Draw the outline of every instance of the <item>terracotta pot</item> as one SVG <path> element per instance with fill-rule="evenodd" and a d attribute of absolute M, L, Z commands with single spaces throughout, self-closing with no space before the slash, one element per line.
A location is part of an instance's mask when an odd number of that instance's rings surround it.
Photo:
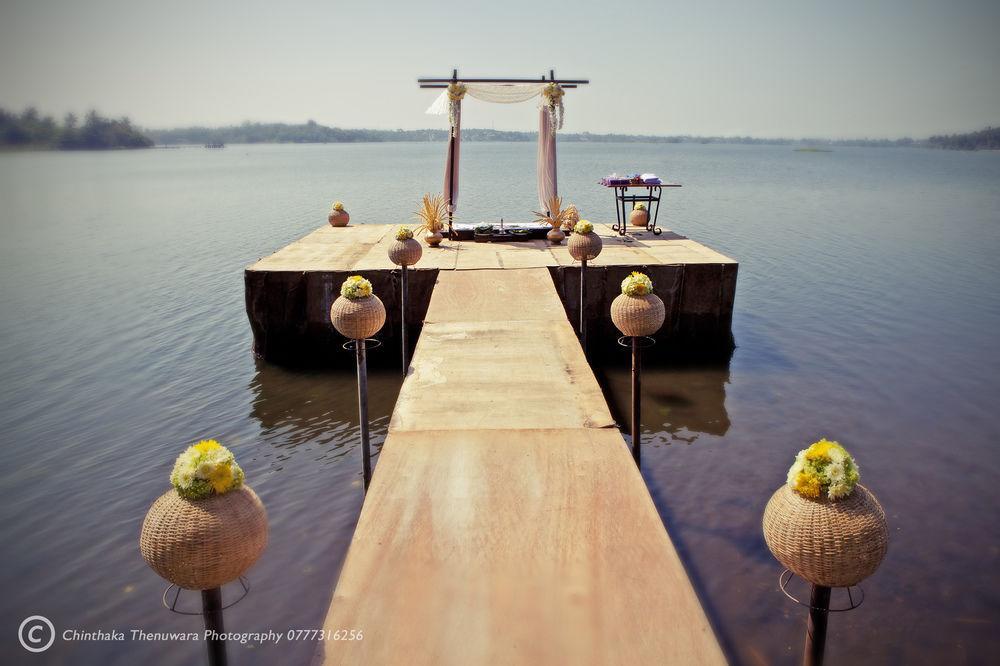
<path fill-rule="evenodd" d="M 557 227 L 553 227 L 546 235 L 547 239 L 553 244 L 556 245 L 560 244 L 565 239 L 566 235 Z"/>
<path fill-rule="evenodd" d="M 663 302 L 656 294 L 649 294 L 642 296 L 632 296 L 621 294 L 614 299 L 611 305 L 611 318 L 616 327 L 626 336 L 637 337 L 652 335 L 660 329 L 665 319 L 665 307 Z"/>
<path fill-rule="evenodd" d="M 371 337 L 381 329 L 385 322 L 386 312 L 382 302 L 375 294 L 365 298 L 357 299 L 350 299 L 340 296 L 332 304 L 330 314 L 331 321 L 338 332 L 350 339 L 366 339 Z"/>
<path fill-rule="evenodd" d="M 832 500 L 824 496 L 817 499 L 805 498 L 786 484 L 773 494 L 764 512 L 763 531 L 768 547 L 779 562 L 795 574 L 816 585 L 831 587 L 846 587 L 855 585 L 875 572 L 887 552 L 888 532 L 884 511 L 873 494 L 859 483 L 847 498 Z"/>
<path fill-rule="evenodd" d="M 158 498 L 149 509 L 142 526 L 139 545 L 142 556 L 151 568 L 168 581 L 186 589 L 201 590 L 218 587 L 243 575 L 257 560 L 267 544 L 268 528 L 266 511 L 256 493 L 245 484 L 240 489 L 198 500 L 183 499 L 174 488 Z"/>
<path fill-rule="evenodd" d="M 439 231 L 434 231 L 436 232 L 425 234 L 425 240 L 429 246 L 434 247 L 438 247 L 444 238 L 442 233 Z"/>
<path fill-rule="evenodd" d="M 333 211 L 328 215 L 328 222 L 334 227 L 345 227 L 349 224 L 350 217 L 349 213 L 345 210 Z"/>
<path fill-rule="evenodd" d="M 418 240 L 412 238 L 404 240 L 397 240 L 388 248 L 388 256 L 391 262 L 400 266 L 411 266 L 417 263 L 422 255 L 422 247 Z"/>
<path fill-rule="evenodd" d="M 641 227 L 646 227 L 649 220 L 649 214 L 648 210 L 640 209 L 633 209 L 630 214 L 629 221 L 632 226 Z"/>
<path fill-rule="evenodd" d="M 569 237 L 568 244 L 569 253 L 575 259 L 579 261 L 586 260 L 591 260 L 597 257 L 601 253 L 603 245 L 601 238 L 594 232 L 592 231 L 586 234 L 581 234 L 575 233 Z"/>

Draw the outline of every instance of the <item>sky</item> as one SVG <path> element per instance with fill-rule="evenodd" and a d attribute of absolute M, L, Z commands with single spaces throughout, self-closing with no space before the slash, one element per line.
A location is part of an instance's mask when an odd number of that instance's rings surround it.
<path fill-rule="evenodd" d="M 55 116 L 92 109 L 151 128 L 237 124 L 244 121 L 315 122 L 347 128 L 444 128 L 447 119 L 423 113 L 437 93 L 417 88 L 418 76 L 448 77 L 454 67 L 468 77 L 538 77 L 553 67 L 560 78 L 590 78 L 591 85 L 566 92 L 566 132 L 852 138 L 922 136 L 1000 125 L 1000 0 L 830 0 L 661 2 L 479 0 L 282 1 L 148 0 L 0 0 L 0 107 L 19 110 L 31 104 Z M 463 107 L 463 126 L 516 130 L 535 130 L 534 102 L 501 106 L 468 99 Z"/>

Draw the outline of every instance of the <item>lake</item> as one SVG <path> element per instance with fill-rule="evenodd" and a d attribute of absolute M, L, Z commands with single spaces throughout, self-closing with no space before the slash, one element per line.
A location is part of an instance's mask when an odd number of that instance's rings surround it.
<path fill-rule="evenodd" d="M 985 663 L 1000 655 L 1000 504 L 997 499 L 1000 386 L 1000 155 L 897 148 L 838 148 L 830 153 L 794 152 L 791 146 L 560 144 L 560 192 L 594 222 L 614 220 L 611 195 L 595 181 L 611 171 L 653 171 L 685 186 L 668 194 L 660 223 L 741 261 L 733 326 L 737 347 L 728 363 L 688 361 L 645 371 L 643 476 L 724 646 L 736 664 L 798 663 L 806 613 L 776 589 L 781 568 L 766 549 L 759 526 L 764 506 L 799 450 L 823 436 L 839 440 L 856 456 L 866 484 L 886 507 L 891 547 L 879 571 L 863 585 L 867 599 L 858 610 L 831 616 L 827 654 L 830 663 Z M 422 192 L 441 190 L 444 144 L 243 145 L 129 152 L 0 154 L 0 435 L 2 439 L 0 572 L 3 663 L 40 663 L 16 644 L 15 629 L 28 614 L 48 616 L 59 631 L 201 631 L 201 619 L 169 613 L 160 603 L 166 583 L 145 566 L 136 547 L 141 521 L 151 502 L 166 489 L 174 457 L 191 442 L 214 436 L 233 450 L 270 513 L 270 543 L 250 575 L 251 594 L 225 614 L 227 631 L 283 631 L 321 626 L 362 502 L 354 375 L 348 372 L 287 370 L 254 360 L 243 298 L 243 267 L 325 223 L 331 200 L 343 200 L 355 223 L 409 223 Z M 536 207 L 533 143 L 464 143 L 459 220 L 525 220 Z M 203 660 L 204 645 L 194 642 L 57 642 L 44 657 L 54 662 L 191 664 Z M 313 643 L 229 644 L 233 664 L 308 663 Z M 373 373 L 371 387 L 374 442 L 381 444 L 401 381 L 391 373 Z M 628 371 L 610 366 L 598 371 L 613 406 L 628 404 Z"/>

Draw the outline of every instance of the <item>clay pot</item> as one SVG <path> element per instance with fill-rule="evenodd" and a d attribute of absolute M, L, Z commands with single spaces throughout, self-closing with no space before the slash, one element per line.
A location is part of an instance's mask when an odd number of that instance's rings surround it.
<path fill-rule="evenodd" d="M 247 485 L 236 490 L 198 500 L 183 499 L 174 488 L 158 498 L 149 509 L 142 526 L 139 545 L 141 554 L 148 565 L 162 577 L 180 587 L 193 590 L 203 590 L 218 587 L 241 576 L 255 563 L 267 544 L 268 528 L 266 511 L 256 493 Z"/>
<path fill-rule="evenodd" d="M 367 297 L 358 299 L 350 299 L 340 296 L 332 304 L 330 314 L 331 321 L 337 331 L 349 339 L 366 339 L 371 337 L 381 329 L 385 322 L 386 312 L 382 302 L 375 294 Z"/>
<path fill-rule="evenodd" d="M 422 255 L 422 247 L 418 240 L 412 238 L 404 240 L 397 240 L 388 248 L 388 256 L 391 262 L 400 266 L 411 266 L 417 263 Z"/>
<path fill-rule="evenodd" d="M 660 329 L 665 319 L 665 307 L 663 302 L 656 294 L 649 294 L 641 296 L 632 296 L 621 294 L 614 299 L 611 305 L 611 317 L 614 324 L 625 336 L 638 337 L 652 335 Z"/>
<path fill-rule="evenodd" d="M 345 227 L 349 224 L 350 217 L 349 213 L 345 210 L 339 211 L 331 211 L 328 217 L 328 222 L 334 227 Z"/>
<path fill-rule="evenodd" d="M 831 587 L 846 587 L 855 585 L 875 572 L 887 552 L 888 530 L 884 511 L 873 494 L 859 483 L 847 498 L 832 500 L 825 496 L 815 499 L 806 498 L 785 484 L 773 494 L 764 512 L 763 531 L 768 547 L 779 562 L 795 574 L 816 585 Z"/>
<path fill-rule="evenodd" d="M 440 231 L 436 231 L 425 235 L 425 240 L 429 246 L 434 247 L 438 247 L 444 238 L 442 233 Z"/>
<path fill-rule="evenodd" d="M 603 245 L 601 238 L 594 232 L 592 231 L 586 234 L 575 233 L 570 236 L 567 243 L 570 255 L 578 261 L 591 260 L 597 257 L 601 252 Z"/>
<path fill-rule="evenodd" d="M 641 227 L 646 227 L 649 220 L 649 214 L 648 210 L 640 209 L 633 209 L 630 214 L 629 221 L 632 226 Z"/>
<path fill-rule="evenodd" d="M 556 245 L 560 244 L 565 239 L 566 235 L 557 227 L 553 227 L 547 234 L 546 237 L 552 244 Z"/>

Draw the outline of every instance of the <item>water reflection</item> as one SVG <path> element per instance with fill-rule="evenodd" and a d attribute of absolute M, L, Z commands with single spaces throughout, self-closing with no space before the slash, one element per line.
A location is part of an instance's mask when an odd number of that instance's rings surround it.
<path fill-rule="evenodd" d="M 701 434 L 720 436 L 727 434 L 731 424 L 726 407 L 726 386 L 730 380 L 730 355 L 724 359 L 696 360 L 673 357 L 654 366 L 647 364 L 642 368 L 642 423 L 645 443 L 672 442 L 694 443 Z M 606 363 L 595 370 L 616 421 L 627 430 L 631 396 L 631 368 L 619 363 Z"/>
<path fill-rule="evenodd" d="M 359 443 L 358 398 L 354 373 L 337 370 L 309 371 L 287 369 L 258 360 L 255 364 L 256 372 L 247 386 L 251 395 L 250 416 L 261 425 L 261 438 L 276 450 L 276 465 L 293 449 L 301 446 L 316 447 L 320 452 L 315 459 L 322 463 L 329 463 L 350 454 Z M 373 456 L 377 456 L 385 437 L 389 421 L 401 384 L 399 375 L 391 370 L 369 370 L 369 407 Z"/>

